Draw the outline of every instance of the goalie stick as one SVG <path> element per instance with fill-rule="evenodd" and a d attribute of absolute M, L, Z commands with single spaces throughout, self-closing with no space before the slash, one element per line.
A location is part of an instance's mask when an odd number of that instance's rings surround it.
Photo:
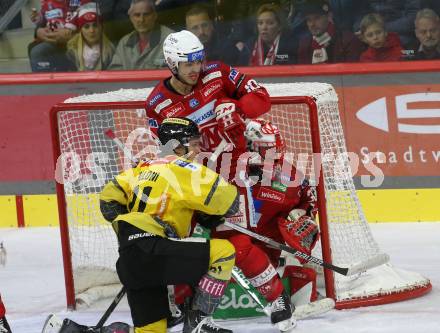
<path fill-rule="evenodd" d="M 122 287 L 111 303 L 98 322 L 95 326 L 88 327 L 86 332 L 96 332 L 101 328 L 102 328 L 105 323 L 109 317 L 121 300 L 125 294 L 125 287 Z M 66 319 L 63 320 L 54 314 L 50 314 L 47 318 L 45 322 L 44 326 L 41 333 L 58 333 L 60 330 L 63 324 Z"/>
<path fill-rule="evenodd" d="M 282 244 L 262 235 L 253 232 L 247 229 L 227 221 L 223 223 L 229 227 L 244 234 L 248 235 L 263 242 L 276 249 L 283 250 L 307 261 L 318 265 L 331 270 L 345 276 L 352 275 L 361 272 L 366 269 L 363 267 L 355 267 L 355 271 L 351 268 L 345 268 L 334 265 L 326 262 L 316 257 L 309 255 L 284 244 Z"/>

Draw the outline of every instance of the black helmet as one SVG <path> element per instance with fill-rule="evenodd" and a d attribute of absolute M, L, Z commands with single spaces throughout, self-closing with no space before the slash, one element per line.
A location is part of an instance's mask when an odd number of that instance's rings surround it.
<path fill-rule="evenodd" d="M 190 139 L 200 137 L 200 135 L 197 124 L 193 121 L 187 118 L 180 118 L 176 117 L 174 118 L 167 118 L 163 120 L 158 129 L 158 138 L 162 145 L 166 145 L 170 140 L 177 140 L 181 144 L 186 147 L 187 147 Z"/>

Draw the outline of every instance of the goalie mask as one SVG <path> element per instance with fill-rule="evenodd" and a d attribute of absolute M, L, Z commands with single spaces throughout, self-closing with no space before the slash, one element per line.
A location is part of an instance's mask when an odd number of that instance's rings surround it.
<path fill-rule="evenodd" d="M 185 149 L 185 154 L 188 154 L 190 140 L 195 139 L 199 139 L 200 135 L 197 124 L 193 121 L 187 118 L 180 118 L 177 117 L 173 118 L 166 118 L 158 128 L 158 137 L 161 144 L 163 145 L 161 150 L 171 150 L 173 151 L 180 146 L 183 146 Z"/>
<path fill-rule="evenodd" d="M 250 151 L 258 153 L 261 157 L 264 160 L 269 152 L 272 154 L 274 160 L 281 160 L 282 156 L 285 151 L 285 144 L 278 127 L 273 124 L 269 121 L 259 118 L 250 121 L 247 125 L 245 133 L 245 137 L 247 138 Z"/>
<path fill-rule="evenodd" d="M 169 34 L 166 38 L 163 44 L 163 50 L 164 58 L 168 67 L 174 75 L 178 76 L 178 66 L 180 62 L 188 62 L 203 61 L 205 57 L 204 48 L 203 44 L 200 41 L 191 31 L 183 30 L 182 31 Z"/>

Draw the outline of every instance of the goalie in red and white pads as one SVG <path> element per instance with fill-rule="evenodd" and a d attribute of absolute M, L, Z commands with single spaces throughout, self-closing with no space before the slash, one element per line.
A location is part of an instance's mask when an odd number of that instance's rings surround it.
<path fill-rule="evenodd" d="M 271 238 L 279 242 L 284 242 L 288 245 L 300 251 L 310 255 L 312 250 L 319 238 L 319 231 L 315 219 L 317 210 L 316 203 L 316 191 L 296 168 L 292 166 L 289 174 L 285 174 L 281 171 L 285 149 L 284 141 L 278 128 L 269 121 L 258 119 L 248 125 L 245 135 L 249 142 L 250 150 L 258 154 L 261 159 L 254 160 L 250 168 L 250 176 L 256 176 L 260 178 L 259 182 L 253 186 L 252 190 L 257 219 L 255 227 L 250 227 L 253 231 Z M 284 275 L 289 277 L 292 290 L 292 298 L 297 300 L 296 305 L 308 303 L 317 299 L 316 279 L 316 273 L 313 269 L 301 266 L 305 263 L 303 259 L 297 259 L 290 256 L 289 261 L 297 264 L 284 267 Z M 266 247 L 266 251 L 274 264 L 278 264 L 280 256 L 280 251 L 272 249 Z M 302 300 L 294 295 L 304 287 L 308 289 L 308 293 L 301 292 Z M 295 184 L 289 187 L 285 184 Z"/>

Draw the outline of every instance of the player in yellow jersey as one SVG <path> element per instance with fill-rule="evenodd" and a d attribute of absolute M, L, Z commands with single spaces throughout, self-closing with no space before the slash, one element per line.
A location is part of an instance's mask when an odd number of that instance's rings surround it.
<path fill-rule="evenodd" d="M 234 215 L 238 209 L 238 197 L 236 188 L 228 183 L 219 175 L 206 167 L 178 155 L 185 155 L 190 159 L 200 151 L 198 130 L 196 123 L 184 118 L 168 118 L 159 126 L 158 136 L 164 147 L 171 148 L 175 155 L 163 157 L 159 159 L 140 163 L 137 167 L 125 171 L 117 176 L 105 186 L 100 196 L 101 210 L 105 219 L 111 222 L 118 236 L 119 244 L 119 258 L 117 262 L 117 270 L 120 280 L 126 288 L 128 300 L 136 333 L 165 333 L 167 327 L 166 318 L 169 312 L 167 285 L 186 284 L 194 286 L 195 290 L 190 309 L 185 315 L 184 333 L 228 333 L 232 331 L 216 326 L 209 317 L 219 304 L 230 278 L 235 259 L 235 249 L 228 240 L 213 239 L 209 240 L 188 238 L 191 230 L 191 222 L 194 214 L 204 215 L 205 223 L 217 224 L 222 222 L 221 217 Z M 213 218 L 205 217 L 212 214 Z"/>

